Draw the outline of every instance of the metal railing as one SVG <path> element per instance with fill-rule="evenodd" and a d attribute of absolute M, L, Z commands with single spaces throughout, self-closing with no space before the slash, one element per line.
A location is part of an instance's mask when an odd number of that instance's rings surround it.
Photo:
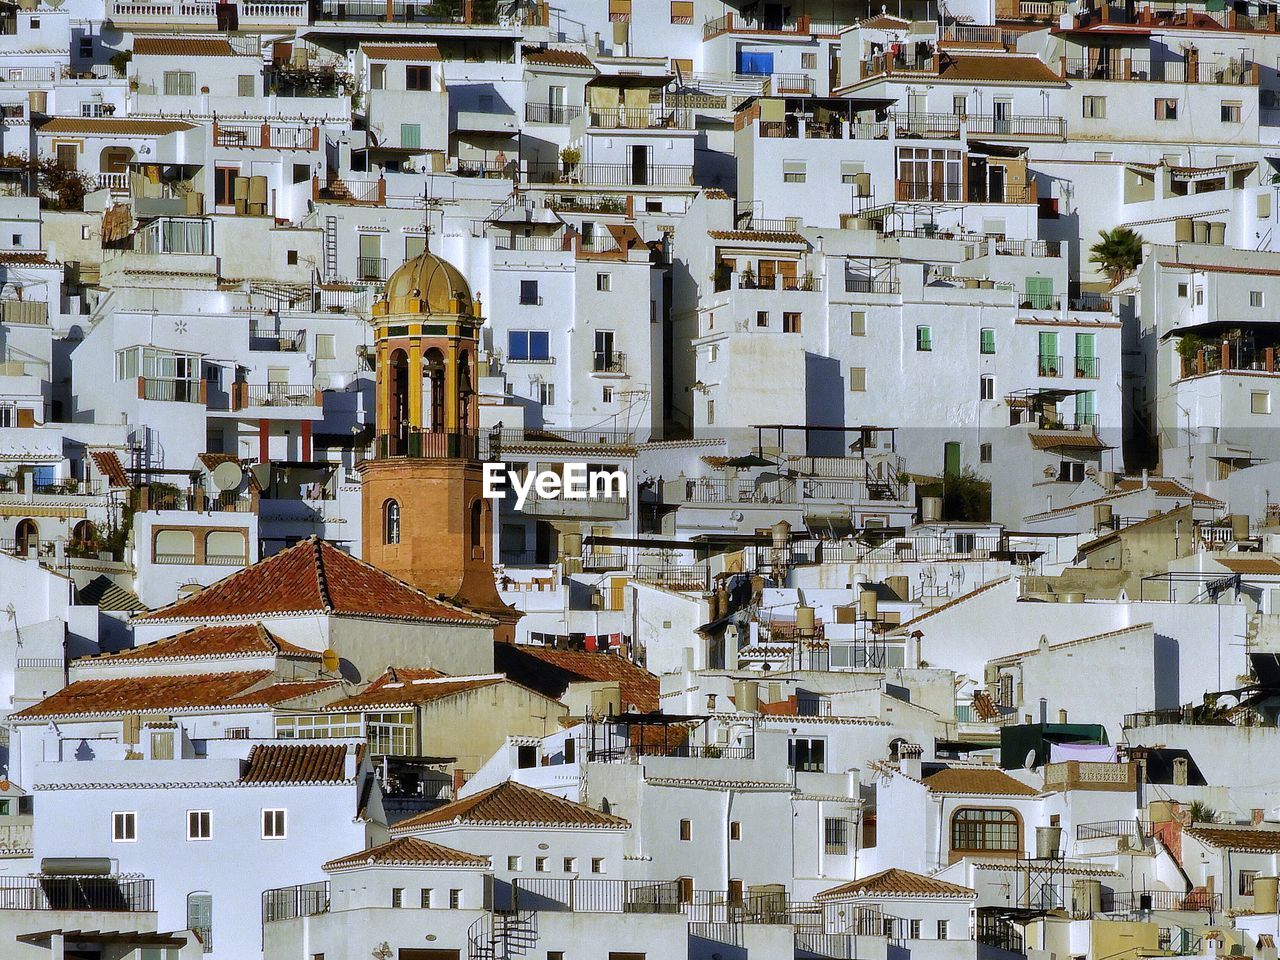
<path fill-rule="evenodd" d="M 387 259 L 380 257 L 368 257 L 360 256 L 357 262 L 357 277 L 362 280 L 385 280 L 387 275 Z"/>
<path fill-rule="evenodd" d="M 584 107 L 580 105 L 570 105 L 535 103 L 526 103 L 526 122 L 561 124 L 567 124 L 582 114 Z"/>
<path fill-rule="evenodd" d="M 1152 821 L 1147 820 L 1130 819 L 1094 822 L 1078 824 L 1076 828 L 1076 837 L 1077 841 L 1123 837 L 1136 837 L 1141 838 L 1151 836 L 1154 825 Z"/>
<path fill-rule="evenodd" d="M 568 234 L 553 236 L 524 236 L 507 234 L 493 236 L 495 249 L 502 250 L 537 251 L 563 251 L 571 248 Z"/>
<path fill-rule="evenodd" d="M 329 881 L 320 881 L 312 883 L 264 890 L 262 896 L 261 922 L 265 924 L 270 922 L 320 914 L 328 912 L 330 886 Z"/>
<path fill-rule="evenodd" d="M 268 124 L 228 123 L 217 122 L 214 126 L 214 146 L 241 148 L 263 148 L 293 150 L 309 150 L 317 147 L 318 132 L 316 128 L 305 126 L 281 126 Z"/>
<path fill-rule="evenodd" d="M 958 181 L 918 181 L 901 179 L 896 182 L 896 198 L 900 201 L 923 202 L 960 202 L 963 198 L 963 184 Z"/>
<path fill-rule="evenodd" d="M 554 427 L 525 427 L 488 430 L 483 435 L 485 456 L 499 460 L 505 449 L 534 446 L 609 446 L 623 448 L 633 447 L 637 441 L 633 432 L 610 429 L 562 429 Z"/>
<path fill-rule="evenodd" d="M 1123 724 L 1124 728 L 1140 728 L 1161 725 L 1184 725 L 1231 726 L 1231 721 L 1225 717 L 1218 716 L 1193 705 L 1155 710 L 1124 714 Z"/>
<path fill-rule="evenodd" d="M 479 452 L 479 439 L 476 434 L 463 432 L 408 430 L 399 435 L 383 434 L 378 437 L 377 448 L 379 457 L 418 457 L 431 459 L 448 458 L 476 458 Z"/>
<path fill-rule="evenodd" d="M 1075 357 L 1075 363 L 1076 377 L 1086 379 L 1097 379 L 1099 375 L 1099 362 L 1097 357 Z"/>
<path fill-rule="evenodd" d="M 569 879 L 541 878 L 513 878 L 512 883 L 512 900 L 516 910 L 589 913 L 677 914 L 681 911 L 679 884 L 673 881 Z"/>
<path fill-rule="evenodd" d="M 1069 310 L 1084 312 L 1110 312 L 1112 308 L 1112 299 L 1108 296 L 1095 293 L 1087 293 L 1069 298 L 1068 304 Z"/>
<path fill-rule="evenodd" d="M 599 373 L 626 373 L 626 354 L 616 350 L 607 352 L 597 351 L 593 353 L 592 364 L 592 372 Z"/>
<path fill-rule="evenodd" d="M 579 184 L 589 186 L 690 186 L 692 182 L 693 166 L 689 165 L 667 164 L 595 163 L 577 163 L 567 168 L 557 162 L 533 162 L 528 165 L 527 176 L 530 183 L 541 184 Z"/>
<path fill-rule="evenodd" d="M 140 377 L 139 399 L 147 400 L 198 403 L 202 401 L 201 394 L 201 382 L 196 380 L 164 379 Z"/>
<path fill-rule="evenodd" d="M 1222 896 L 1220 892 L 1211 893 L 1201 888 L 1186 892 L 1160 890 L 1141 892 L 1116 892 L 1113 897 L 1113 912 L 1154 911 L 1219 913 L 1222 908 Z"/>
<path fill-rule="evenodd" d="M 1059 377 L 1063 375 L 1062 356 L 1038 355 L 1037 362 L 1037 371 L 1039 376 L 1044 377 Z"/>
<path fill-rule="evenodd" d="M 678 591 L 691 590 L 706 590 L 710 588 L 711 574 L 709 567 L 694 565 L 668 564 L 641 564 L 636 567 L 635 579 L 658 584 Z"/>
<path fill-rule="evenodd" d="M 769 77 L 769 90 L 773 95 L 786 94 L 809 95 L 814 93 L 815 85 L 812 77 L 806 74 L 788 73 L 775 73 Z"/>
<path fill-rule="evenodd" d="M 154 911 L 154 880 L 138 878 L 101 876 L 69 876 L 63 877 L 30 876 L 26 877 L 0 877 L 0 910 L 70 910 L 124 912 Z"/>
<path fill-rule="evenodd" d="M 969 133 L 974 134 L 1011 137 L 1043 137 L 1061 139 L 1066 137 L 1066 122 L 1064 117 L 1024 115 L 995 116 L 991 115 L 966 115 L 965 126 Z"/>
<path fill-rule="evenodd" d="M 242 386 L 245 406 L 267 407 L 311 406 L 316 404 L 316 391 L 313 385 L 292 385 L 280 383 L 248 384 Z"/>
<path fill-rule="evenodd" d="M 992 241 L 992 252 L 997 255 L 1003 255 L 1058 258 L 1061 254 L 1061 242 L 1056 240 L 1022 240 L 1001 238 Z"/>
<path fill-rule="evenodd" d="M 884 279 L 855 275 L 845 277 L 845 293 L 854 293 L 896 294 L 900 293 L 900 281 L 896 279 Z"/>
<path fill-rule="evenodd" d="M 271 352 L 304 352 L 306 344 L 306 331 L 302 329 L 263 329 L 251 324 L 249 334 L 250 351 Z"/>
<path fill-rule="evenodd" d="M 647 107 L 589 107 L 589 126 L 597 128 L 614 129 L 693 129 L 693 112 L 685 108 L 676 108 L 654 105 Z"/>

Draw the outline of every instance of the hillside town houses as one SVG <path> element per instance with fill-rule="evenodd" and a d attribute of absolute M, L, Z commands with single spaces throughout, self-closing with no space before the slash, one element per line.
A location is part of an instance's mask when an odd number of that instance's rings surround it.
<path fill-rule="evenodd" d="M 1280 9 L 1251 0 L 0 0 L 0 958 L 42 960 L 1103 960 L 1278 958 L 1280 900 Z"/>

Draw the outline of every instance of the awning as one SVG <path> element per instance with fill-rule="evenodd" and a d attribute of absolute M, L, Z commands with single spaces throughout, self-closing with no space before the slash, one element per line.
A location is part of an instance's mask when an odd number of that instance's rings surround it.
<path fill-rule="evenodd" d="M 802 517 L 806 528 L 812 535 L 833 538 L 841 538 L 851 536 L 857 531 L 849 507 L 840 509 L 807 513 Z"/>
<path fill-rule="evenodd" d="M 54 936 L 61 935 L 65 944 L 123 945 L 133 947 L 170 947 L 181 948 L 187 944 L 187 938 L 184 934 L 132 931 L 89 931 L 53 929 L 39 932 L 19 935 L 15 938 L 20 942 L 48 948 Z"/>

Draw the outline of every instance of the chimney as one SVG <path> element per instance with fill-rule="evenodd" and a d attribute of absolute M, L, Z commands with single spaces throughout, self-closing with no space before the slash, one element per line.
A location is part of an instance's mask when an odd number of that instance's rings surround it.
<path fill-rule="evenodd" d="M 1252 808 L 1251 813 L 1250 822 L 1252 827 L 1258 827 L 1263 823 L 1265 815 L 1264 809 L 1259 808 Z"/>
<path fill-rule="evenodd" d="M 456 799 L 462 786 L 465 785 L 466 779 L 465 772 L 461 769 L 455 767 L 452 773 L 452 785 L 454 798 Z"/>
<path fill-rule="evenodd" d="M 1143 468 L 1142 473 L 1142 485 L 1143 489 L 1147 489 L 1149 486 L 1149 473 L 1147 468 Z"/>

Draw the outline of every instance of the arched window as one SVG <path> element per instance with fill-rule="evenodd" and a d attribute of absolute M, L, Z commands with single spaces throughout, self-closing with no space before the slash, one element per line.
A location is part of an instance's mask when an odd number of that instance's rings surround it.
<path fill-rule="evenodd" d="M 424 427 L 431 431 L 444 431 L 445 381 L 445 367 L 443 355 L 440 350 L 433 348 L 428 350 L 424 358 L 424 373 L 426 381 L 424 393 L 427 399 L 428 408 L 424 413 Z"/>
<path fill-rule="evenodd" d="M 389 419 L 389 431 L 395 448 L 394 453 L 403 456 L 408 452 L 409 417 L 408 402 L 408 369 L 407 354 L 402 350 L 395 350 L 390 357 L 390 371 L 391 383 Z"/>
<path fill-rule="evenodd" d="M 1020 821 L 1016 812 L 1008 809 L 960 808 L 954 813 L 951 823 L 951 849 L 959 851 L 994 851 L 1017 852 L 1021 850 L 1021 836 Z"/>
<path fill-rule="evenodd" d="M 472 557 L 476 559 L 483 558 L 484 553 L 483 534 L 483 506 L 481 500 L 474 500 L 470 509 L 470 542 Z"/>
<path fill-rule="evenodd" d="M 400 507 L 397 500 L 389 499 L 384 504 L 383 510 L 384 544 L 400 544 Z"/>
<path fill-rule="evenodd" d="M 469 352 L 463 351 L 459 356 L 458 397 L 458 430 L 463 433 L 468 432 L 471 426 L 471 406 L 474 396 L 474 392 L 472 384 L 471 359 Z"/>
<path fill-rule="evenodd" d="M 210 952 L 212 948 L 212 894 L 204 892 L 193 892 L 187 896 L 187 928 L 196 933 L 202 943 L 204 952 Z"/>
<path fill-rule="evenodd" d="M 39 543 L 39 529 L 36 521 L 28 518 L 18 522 L 16 529 L 16 547 L 19 555 L 25 556 L 33 549 L 37 548 Z"/>

